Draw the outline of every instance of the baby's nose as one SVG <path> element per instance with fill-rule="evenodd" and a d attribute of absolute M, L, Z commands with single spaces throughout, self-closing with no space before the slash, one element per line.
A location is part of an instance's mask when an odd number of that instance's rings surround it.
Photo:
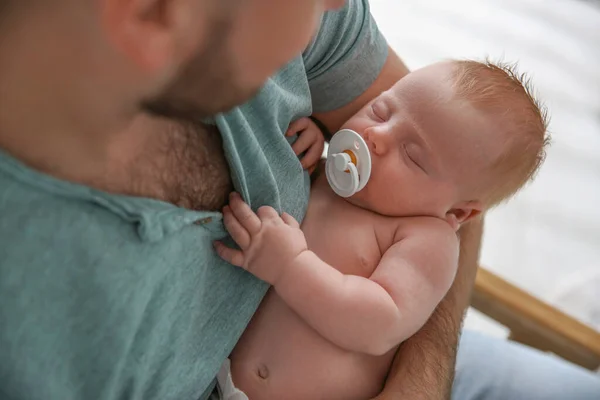
<path fill-rule="evenodd" d="M 387 150 L 387 142 L 385 133 L 380 131 L 381 130 L 373 128 L 369 128 L 364 131 L 363 137 L 368 146 L 371 153 L 379 156 L 384 154 Z"/>

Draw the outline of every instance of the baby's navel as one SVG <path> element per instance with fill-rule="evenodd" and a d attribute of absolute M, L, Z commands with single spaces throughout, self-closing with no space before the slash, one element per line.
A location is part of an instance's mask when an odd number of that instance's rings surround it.
<path fill-rule="evenodd" d="M 257 370 L 257 375 L 262 379 L 267 379 L 269 376 L 269 371 L 268 367 L 264 364 L 259 364 Z"/>

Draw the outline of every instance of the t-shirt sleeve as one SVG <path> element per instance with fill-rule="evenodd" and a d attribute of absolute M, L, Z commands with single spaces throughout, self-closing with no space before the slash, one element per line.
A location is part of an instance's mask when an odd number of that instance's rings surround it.
<path fill-rule="evenodd" d="M 387 57 L 387 43 L 378 28 L 370 12 L 368 0 L 348 0 L 343 9 L 325 13 L 321 21 L 320 27 L 318 32 L 303 54 L 312 100 L 314 112 L 323 112 L 333 110 L 344 106 L 363 93 L 372 84 L 379 74 Z"/>

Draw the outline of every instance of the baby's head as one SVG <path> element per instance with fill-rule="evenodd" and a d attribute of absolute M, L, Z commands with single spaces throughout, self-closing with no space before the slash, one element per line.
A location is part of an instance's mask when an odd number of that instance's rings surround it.
<path fill-rule="evenodd" d="M 372 159 L 372 171 L 368 186 L 348 200 L 358 205 L 382 214 L 394 216 L 425 215 L 443 218 L 456 228 L 472 217 L 512 196 L 532 178 L 544 159 L 545 147 L 548 142 L 546 112 L 533 97 L 527 81 L 508 66 L 470 61 L 451 61 L 435 64 L 412 72 L 370 103 L 344 124 L 344 128 L 355 130 L 364 137 L 371 151 Z"/>

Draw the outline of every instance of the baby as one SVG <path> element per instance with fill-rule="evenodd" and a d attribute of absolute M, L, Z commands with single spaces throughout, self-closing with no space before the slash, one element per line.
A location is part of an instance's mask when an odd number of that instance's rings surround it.
<path fill-rule="evenodd" d="M 510 68 L 471 61 L 454 61 L 435 64 L 411 73 L 359 111 L 342 126 L 362 135 L 372 156 L 372 174 L 365 188 L 347 199 L 333 193 L 323 173 L 314 180 L 307 213 L 301 227 L 292 217 L 264 206 L 255 213 L 234 193 L 223 212 L 226 227 L 240 249 L 232 249 L 216 242 L 216 249 L 223 258 L 273 285 L 230 357 L 232 383 L 251 400 L 364 400 L 376 396 L 381 390 L 398 345 L 422 327 L 450 287 L 456 273 L 459 248 L 458 229 L 464 223 L 516 193 L 533 176 L 543 160 L 546 137 L 546 117 L 520 79 Z M 299 143 L 304 135 L 311 138 L 295 148 L 298 153 L 313 144 L 319 148 L 318 129 L 308 118 L 292 125 L 293 129 L 301 128 Z M 313 161 L 304 159 L 305 168 Z"/>

